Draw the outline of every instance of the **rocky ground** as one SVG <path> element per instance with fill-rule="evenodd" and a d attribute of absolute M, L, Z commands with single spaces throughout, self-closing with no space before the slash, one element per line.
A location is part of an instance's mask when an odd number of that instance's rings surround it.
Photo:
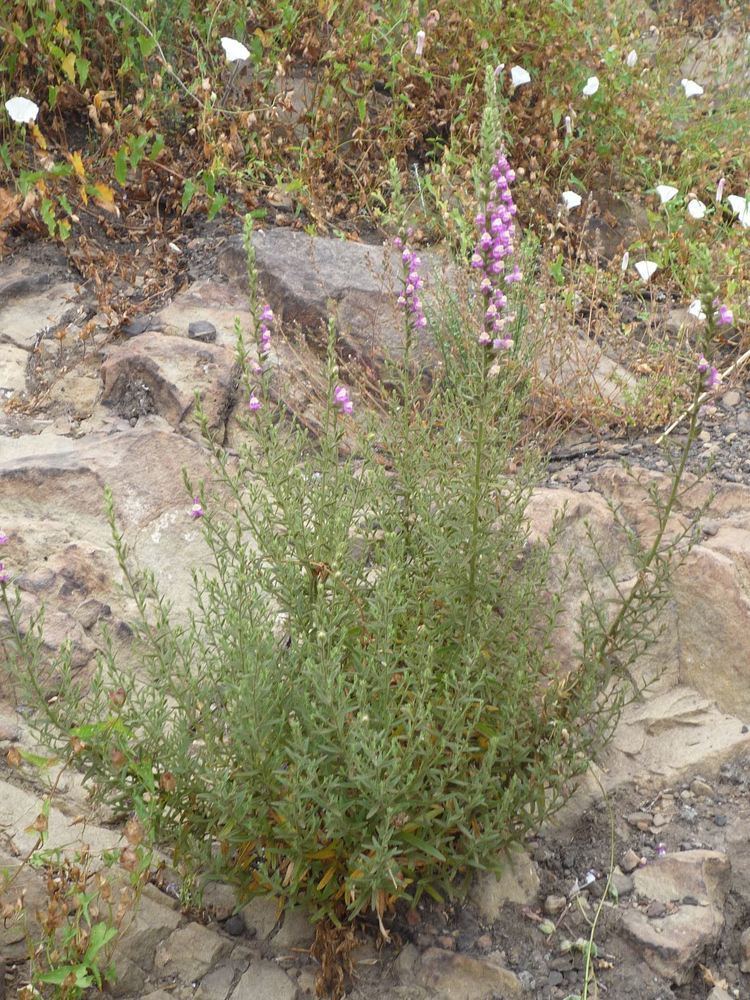
<path fill-rule="evenodd" d="M 677 518 L 687 517 L 713 487 L 717 493 L 700 541 L 677 574 L 667 631 L 647 666 L 661 677 L 644 699 L 630 706 L 596 775 L 608 794 L 612 817 L 596 781 L 585 782 L 554 823 L 509 862 L 503 879 L 482 878 L 462 902 L 396 915 L 388 946 L 362 925 L 350 991 L 351 1000 L 485 1000 L 522 997 L 559 1000 L 582 991 L 585 940 L 595 917 L 597 995 L 626 1000 L 717 1000 L 750 995 L 750 747 L 746 641 L 750 604 L 750 404 L 740 380 L 719 392 L 706 413 L 696 466 L 710 457 L 714 471 L 688 495 Z M 96 257 L 91 252 L 78 270 L 51 246 L 21 245 L 0 266 L 0 528 L 10 536 L 2 557 L 17 579 L 26 611 L 47 603 L 46 642 L 54 650 L 65 637 L 75 641 L 77 669 L 88 669 L 106 626 L 125 642 L 129 609 L 120 594 L 101 501 L 104 484 L 112 487 L 121 524 L 139 557 L 176 602 L 189 600 L 189 566 L 200 557 L 200 532 L 190 519 L 180 471 L 206 476 L 208 465 L 192 416 L 195 389 L 200 391 L 211 428 L 230 448 L 239 440 L 235 318 L 250 335 L 240 238 L 230 225 L 111 260 L 113 280 L 107 301 L 96 286 Z M 273 902 L 256 901 L 239 911 L 226 886 L 208 891 L 204 919 L 179 912 L 173 883 L 149 889 L 117 954 L 117 997 L 297 1000 L 313 993 L 316 968 L 308 953 L 313 931 L 302 913 L 278 917 Z M 258 264 L 265 293 L 288 328 L 306 335 L 274 339 L 280 393 L 293 411 L 314 426 L 314 404 L 321 391 L 321 326 L 333 309 L 341 331 L 341 360 L 363 385 L 381 372 L 385 356 L 399 347 L 399 325 L 393 304 L 397 262 L 381 249 L 276 228 L 255 235 Z M 643 481 L 659 483 L 666 461 L 651 436 L 615 438 L 579 431 L 556 445 L 547 477 L 529 507 L 533 529 L 543 534 L 555 509 L 566 503 L 565 539 L 580 549 L 587 522 L 606 539 L 620 580 L 630 575 L 626 547 L 606 502 L 615 502 L 637 532 L 649 527 Z M 0 762 L 0 868 L 13 867 L 35 839 L 27 829 L 37 812 L 41 788 L 24 772 Z M 58 845 L 86 841 L 98 850 L 119 842 L 120 831 L 93 815 L 84 827 L 72 822 L 88 809 L 79 783 L 68 775 L 58 790 L 49 828 Z M 559 376 L 573 386 L 590 377 L 610 400 L 636 378 L 578 331 L 574 342 L 585 376 L 571 360 Z M 0 752 L 29 744 L 23 714 L 11 707 L 12 692 L 0 683 Z M 9 997 L 25 972 L 23 930 L 12 922 L 0 930 Z M 37 875 L 27 875 L 29 910 L 42 899 Z M 635 479 L 624 474 L 623 459 L 633 463 Z M 425 253 L 433 272 L 440 261 Z"/>

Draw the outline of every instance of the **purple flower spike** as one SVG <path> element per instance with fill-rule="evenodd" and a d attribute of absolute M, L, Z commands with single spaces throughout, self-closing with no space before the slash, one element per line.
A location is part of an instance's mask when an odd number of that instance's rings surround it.
<path fill-rule="evenodd" d="M 734 320 L 733 314 L 730 308 L 725 303 L 719 306 L 717 314 L 717 323 L 720 325 L 731 325 Z"/>
<path fill-rule="evenodd" d="M 706 358 L 702 354 L 699 358 L 696 366 L 699 373 L 704 374 L 709 370 L 710 365 Z"/>
<path fill-rule="evenodd" d="M 516 209 L 510 188 L 515 178 L 515 172 L 510 168 L 506 155 L 499 153 L 490 171 L 492 182 L 485 214 L 481 212 L 476 219 L 480 234 L 470 261 L 472 268 L 480 269 L 485 273 L 480 285 L 481 292 L 492 301 L 486 310 L 484 321 L 486 336 L 480 337 L 480 343 L 486 345 L 492 344 L 497 349 L 506 349 L 513 344 L 510 338 L 493 338 L 492 333 L 496 331 L 500 312 L 507 307 L 507 300 L 502 291 L 502 286 L 514 284 L 522 279 L 518 264 L 507 274 L 506 260 L 514 253 L 515 227 L 513 221 Z"/>
<path fill-rule="evenodd" d="M 0 545 L 6 544 L 9 540 L 9 536 L 1 531 L 0 532 Z"/>
<path fill-rule="evenodd" d="M 247 406 L 250 411 L 257 412 L 261 408 L 262 404 L 259 398 L 253 393 L 250 396 Z"/>
<path fill-rule="evenodd" d="M 347 388 L 339 385 L 334 388 L 333 397 L 334 403 L 339 406 L 342 413 L 346 415 L 351 415 L 353 412 L 353 403 L 349 396 L 349 392 Z"/>
<path fill-rule="evenodd" d="M 9 571 L 5 569 L 4 564 L 0 561 L 0 584 L 7 584 L 10 580 L 10 575 Z"/>
<path fill-rule="evenodd" d="M 190 516 L 194 519 L 198 519 L 204 516 L 204 511 L 201 504 L 199 496 L 194 497 L 194 501 L 190 512 Z"/>

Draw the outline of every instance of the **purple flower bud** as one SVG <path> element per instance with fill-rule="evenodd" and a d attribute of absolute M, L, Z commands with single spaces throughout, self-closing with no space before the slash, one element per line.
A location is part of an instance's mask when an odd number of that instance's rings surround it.
<path fill-rule="evenodd" d="M 726 304 L 719 305 L 717 316 L 717 323 L 720 325 L 731 325 L 734 320 L 733 313 Z"/>
<path fill-rule="evenodd" d="M 353 412 L 353 403 L 351 400 L 347 400 L 341 405 L 342 412 L 350 416 Z"/>
<path fill-rule="evenodd" d="M 716 367 L 712 366 L 709 369 L 705 385 L 709 389 L 714 388 L 721 380 L 721 376 Z"/>
<path fill-rule="evenodd" d="M 259 398 L 252 392 L 247 405 L 249 410 L 256 412 L 261 408 L 262 404 Z"/>
<path fill-rule="evenodd" d="M 346 403 L 349 399 L 349 395 L 348 390 L 344 387 L 339 385 L 334 388 L 333 396 L 334 402 L 340 405 Z"/>
<path fill-rule="evenodd" d="M 402 239 L 397 235 L 393 240 L 393 246 L 399 250 L 403 248 L 403 243 Z"/>
<path fill-rule="evenodd" d="M 194 519 L 198 519 L 204 516 L 204 511 L 201 504 L 199 496 L 195 496 L 192 507 L 190 512 L 190 516 Z"/>
<path fill-rule="evenodd" d="M 478 335 L 478 343 L 483 346 L 489 345 L 492 339 L 489 334 L 485 331 L 484 331 Z"/>
<path fill-rule="evenodd" d="M 505 337 L 501 338 L 494 339 L 492 343 L 493 349 L 498 350 L 508 350 L 512 348 L 514 343 L 513 338 Z"/>
<path fill-rule="evenodd" d="M 710 367 L 709 363 L 702 354 L 698 359 L 697 366 L 697 371 L 702 374 L 706 373 Z"/>
<path fill-rule="evenodd" d="M 478 253 L 474 253 L 472 256 L 470 261 L 472 268 L 479 269 L 485 268 L 485 263 L 483 259 Z"/>
<path fill-rule="evenodd" d="M 4 564 L 0 561 L 0 584 L 7 584 L 10 580 L 10 575 L 9 571 L 5 569 Z"/>
<path fill-rule="evenodd" d="M 266 303 L 263 307 L 260 314 L 260 319 L 261 323 L 265 324 L 269 324 L 273 322 L 274 318 L 274 314 L 270 307 Z"/>
<path fill-rule="evenodd" d="M 1 531 L 0 532 L 0 545 L 6 544 L 9 540 L 9 536 Z"/>

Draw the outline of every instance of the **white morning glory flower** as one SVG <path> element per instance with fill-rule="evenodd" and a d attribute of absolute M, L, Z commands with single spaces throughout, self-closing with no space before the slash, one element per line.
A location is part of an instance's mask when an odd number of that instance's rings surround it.
<path fill-rule="evenodd" d="M 691 199 L 686 207 L 689 214 L 693 219 L 700 220 L 705 216 L 707 208 L 703 202 L 697 199 Z"/>
<path fill-rule="evenodd" d="M 595 76 L 590 76 L 587 80 L 582 92 L 584 96 L 592 96 L 599 90 L 599 79 Z"/>
<path fill-rule="evenodd" d="M 679 193 L 677 188 L 669 185 L 662 185 L 664 184 L 656 186 L 655 190 L 660 199 L 661 204 L 665 204 L 674 198 Z"/>
<path fill-rule="evenodd" d="M 655 262 L 647 260 L 636 262 L 635 267 L 639 275 L 644 282 L 648 282 L 653 275 L 658 270 L 658 266 Z"/>
<path fill-rule="evenodd" d="M 582 197 L 574 191 L 568 190 L 562 193 L 562 200 L 565 206 L 569 211 L 580 206 L 582 201 Z"/>
<path fill-rule="evenodd" d="M 39 108 L 37 104 L 28 98 L 17 96 L 11 98 L 5 102 L 5 107 L 11 120 L 19 124 L 29 124 L 35 122 L 39 112 Z"/>
<path fill-rule="evenodd" d="M 750 228 L 750 200 L 737 195 L 728 195 L 727 201 L 735 214 L 739 217 L 740 224 L 746 228 Z"/>
<path fill-rule="evenodd" d="M 691 97 L 703 95 L 704 91 L 704 88 L 696 82 L 687 78 L 683 78 L 681 81 L 686 97 L 690 98 Z"/>
<path fill-rule="evenodd" d="M 244 44 L 230 37 L 222 37 L 221 42 L 228 63 L 245 60 L 250 57 L 250 52 Z"/>
<path fill-rule="evenodd" d="M 522 85 L 529 83 L 531 79 L 530 74 L 520 66 L 516 65 L 511 68 L 511 81 L 514 88 L 516 88 Z"/>
<path fill-rule="evenodd" d="M 625 251 L 622 258 L 621 265 L 621 269 L 624 274 L 627 271 L 629 263 L 629 252 Z"/>
<path fill-rule="evenodd" d="M 635 48 L 627 54 L 626 60 L 626 64 L 629 68 L 633 68 L 637 65 L 638 56 Z"/>
<path fill-rule="evenodd" d="M 701 299 L 695 299 L 690 305 L 687 310 L 688 314 L 700 321 L 705 321 L 706 315 L 702 307 Z"/>

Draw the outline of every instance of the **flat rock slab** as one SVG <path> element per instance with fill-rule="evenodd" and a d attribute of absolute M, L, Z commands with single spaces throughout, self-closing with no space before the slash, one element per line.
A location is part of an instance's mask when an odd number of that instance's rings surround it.
<path fill-rule="evenodd" d="M 709 850 L 693 850 L 668 854 L 643 868 L 638 868 L 633 875 L 635 888 L 639 895 L 664 902 L 679 902 L 688 896 L 702 904 L 711 903 L 718 908 L 723 907 L 731 882 L 731 866 L 725 854 Z"/>
<path fill-rule="evenodd" d="M 659 919 L 651 919 L 639 910 L 632 909 L 625 912 L 622 919 L 622 929 L 625 937 L 637 946 L 639 954 L 652 970 L 677 985 L 685 984 L 692 979 L 696 965 L 718 944 L 724 925 L 723 914 L 714 905 L 701 906 L 684 906 L 675 912 Z"/>
<path fill-rule="evenodd" d="M 429 948 L 422 955 L 414 971 L 414 982 L 430 991 L 435 1000 L 494 1000 L 499 996 L 506 1000 L 520 1000 L 524 991 L 521 983 L 513 972 L 493 962 L 435 948 Z"/>
<path fill-rule="evenodd" d="M 227 347 L 154 332 L 149 332 L 111 348 L 102 367 L 104 385 L 102 400 L 115 410 L 118 416 L 131 420 L 153 412 L 159 414 L 173 426 L 193 436 L 199 435 L 199 428 L 194 418 L 195 394 L 198 393 L 211 430 L 222 428 L 233 405 L 237 376 L 234 353 Z"/>
<path fill-rule="evenodd" d="M 258 962 L 252 964 L 239 981 L 231 995 L 233 1000 L 296 1000 L 298 993 L 297 986 L 286 973 L 272 962 Z"/>
<path fill-rule="evenodd" d="M 158 945 L 154 959 L 154 969 L 164 975 L 174 975 L 182 982 L 191 983 L 206 975 L 214 965 L 228 954 L 232 946 L 227 939 L 197 923 L 191 923 L 172 932 L 169 937 Z"/>
<path fill-rule="evenodd" d="M 29 355 L 25 349 L 9 343 L 3 343 L 0 332 L 0 403 L 4 399 L 8 399 L 25 388 L 26 380 L 26 371 Z"/>
<path fill-rule="evenodd" d="M 21 291 L 11 292 L 4 296 L 0 295 L 0 343 L 10 343 L 27 351 L 31 350 L 46 329 L 51 329 L 75 317 L 78 310 L 78 290 L 72 281 L 62 281 L 47 287 L 40 281 L 35 285 L 21 285 Z"/>

